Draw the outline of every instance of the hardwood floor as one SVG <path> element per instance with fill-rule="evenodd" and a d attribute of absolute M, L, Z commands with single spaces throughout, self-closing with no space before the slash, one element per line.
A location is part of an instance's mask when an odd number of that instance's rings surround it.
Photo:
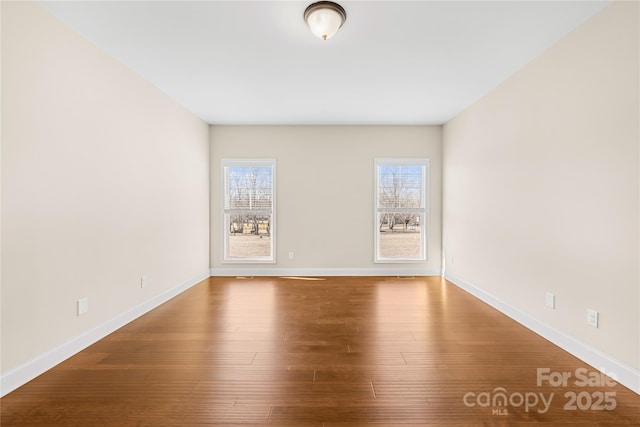
<path fill-rule="evenodd" d="M 296 426 L 419 425 L 640 425 L 640 396 L 620 385 L 608 385 L 598 379 L 596 386 L 582 386 L 579 381 L 583 373 L 593 375 L 596 383 L 597 371 L 439 277 L 394 278 L 372 277 L 341 277 L 315 281 L 259 277 L 253 278 L 210 278 L 102 340 L 1 399 L 1 426 L 38 425 L 253 425 Z M 566 385 L 550 386 L 563 372 L 571 375 Z M 549 370 L 538 374 L 538 368 Z"/>

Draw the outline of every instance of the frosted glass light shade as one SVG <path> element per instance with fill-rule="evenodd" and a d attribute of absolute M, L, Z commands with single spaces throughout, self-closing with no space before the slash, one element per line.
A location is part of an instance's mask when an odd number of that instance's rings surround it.
<path fill-rule="evenodd" d="M 335 3 L 327 1 L 322 1 L 314 3 L 307 7 L 304 14 L 304 18 L 313 34 L 322 39 L 326 40 L 332 37 L 344 23 L 346 19 L 346 12 L 341 6 Z"/>

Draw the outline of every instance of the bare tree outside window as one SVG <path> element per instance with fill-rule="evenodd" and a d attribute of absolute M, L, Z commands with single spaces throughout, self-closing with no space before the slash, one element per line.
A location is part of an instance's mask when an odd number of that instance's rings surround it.
<path fill-rule="evenodd" d="M 273 241 L 272 237 L 274 209 L 274 166 L 272 161 L 256 161 L 241 160 L 237 161 L 228 161 L 224 168 L 225 212 L 225 261 L 273 261 Z"/>
<path fill-rule="evenodd" d="M 424 221 L 426 212 L 426 193 L 425 189 L 427 165 L 427 160 L 402 159 L 404 160 L 385 159 L 376 161 L 376 182 L 377 186 L 376 209 L 377 228 L 376 237 L 376 262 L 393 262 L 398 261 L 421 260 L 426 258 Z"/>

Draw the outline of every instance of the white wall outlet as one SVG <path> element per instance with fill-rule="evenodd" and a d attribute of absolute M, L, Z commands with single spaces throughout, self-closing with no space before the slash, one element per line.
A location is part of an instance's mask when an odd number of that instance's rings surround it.
<path fill-rule="evenodd" d="M 454 263 L 454 258 L 452 254 L 450 257 L 450 265 L 453 265 Z"/>
<path fill-rule="evenodd" d="M 84 314 L 88 312 L 88 298 L 82 298 L 77 301 L 77 316 L 83 315 Z"/>
<path fill-rule="evenodd" d="M 289 251 L 291 252 L 288 252 L 288 259 L 290 260 L 294 260 L 295 256 L 295 255 L 293 251 Z"/>
<path fill-rule="evenodd" d="M 591 309 L 587 309 L 587 323 L 591 326 L 598 328 L 599 318 L 599 312 L 595 310 Z"/>
<path fill-rule="evenodd" d="M 549 292 L 547 292 L 546 295 L 546 305 L 548 308 L 555 309 L 555 296 L 553 293 Z"/>
<path fill-rule="evenodd" d="M 145 288 L 148 284 L 148 276 L 144 275 L 142 277 L 141 275 L 140 284 L 141 288 Z"/>

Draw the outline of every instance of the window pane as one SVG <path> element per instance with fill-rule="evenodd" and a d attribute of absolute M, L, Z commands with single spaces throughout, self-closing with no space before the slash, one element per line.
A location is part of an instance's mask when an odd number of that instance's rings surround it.
<path fill-rule="evenodd" d="M 271 253 L 271 235 L 267 229 L 270 218 L 260 220 L 256 223 L 249 218 L 242 218 L 237 216 L 231 218 L 230 225 L 231 225 L 228 237 L 228 257 L 270 257 Z M 259 232 L 255 232 L 257 226 Z"/>
<path fill-rule="evenodd" d="M 254 210 L 263 209 L 270 210 L 272 206 L 272 166 L 228 166 L 226 176 L 227 180 L 226 185 L 225 209 L 239 209 Z"/>
<path fill-rule="evenodd" d="M 378 207 L 397 208 L 407 207 L 414 208 L 422 207 L 422 192 L 423 170 L 422 166 L 408 165 L 380 165 L 378 169 Z"/>
<path fill-rule="evenodd" d="M 379 217 L 379 256 L 383 258 L 405 258 L 409 257 L 416 258 L 421 256 L 422 238 L 420 214 L 406 213 L 381 213 Z"/>

